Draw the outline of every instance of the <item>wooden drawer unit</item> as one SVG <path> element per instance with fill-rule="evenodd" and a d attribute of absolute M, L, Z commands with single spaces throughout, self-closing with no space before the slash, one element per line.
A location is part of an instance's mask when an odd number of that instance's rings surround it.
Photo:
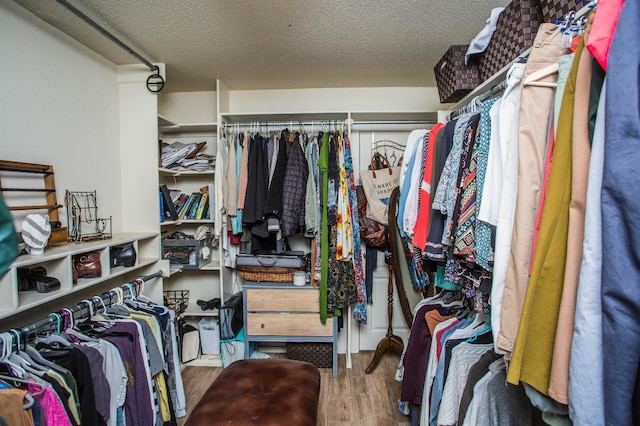
<path fill-rule="evenodd" d="M 333 318 L 328 318 L 325 325 L 321 323 L 318 315 L 309 314 L 269 313 L 253 313 L 249 312 L 247 315 L 247 329 L 250 334 L 255 335 L 271 335 L 294 336 L 333 336 Z"/>
<path fill-rule="evenodd" d="M 333 346 L 333 375 L 337 377 L 337 323 L 334 318 L 328 318 L 325 324 L 321 323 L 319 316 L 319 290 L 310 286 L 296 287 L 289 283 L 268 284 L 262 283 L 246 282 L 243 287 L 244 296 L 245 328 L 245 358 L 249 357 L 249 342 L 330 342 Z"/>

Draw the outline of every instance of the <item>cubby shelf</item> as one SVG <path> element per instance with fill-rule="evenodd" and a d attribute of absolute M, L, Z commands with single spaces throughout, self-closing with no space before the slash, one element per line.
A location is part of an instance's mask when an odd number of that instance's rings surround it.
<path fill-rule="evenodd" d="M 0 293 L 4 295 L 0 300 L 0 319 L 6 318 L 21 312 L 38 307 L 40 305 L 97 285 L 109 280 L 156 263 L 158 259 L 155 247 L 157 246 L 156 240 L 160 236 L 156 233 L 124 233 L 113 235 L 112 239 L 86 242 L 82 243 L 70 243 L 60 246 L 46 249 L 44 255 L 21 255 L 14 261 L 9 270 L 0 281 Z M 18 291 L 18 268 L 41 266 L 47 270 L 47 274 L 58 279 L 61 284 L 59 289 L 48 293 L 39 293 L 35 291 Z M 91 251 L 96 251 L 100 253 L 102 277 L 87 279 L 79 279 L 74 285 L 72 281 L 73 256 Z M 124 244 L 133 244 L 137 257 L 135 265 L 131 267 L 110 267 L 110 247 Z"/>

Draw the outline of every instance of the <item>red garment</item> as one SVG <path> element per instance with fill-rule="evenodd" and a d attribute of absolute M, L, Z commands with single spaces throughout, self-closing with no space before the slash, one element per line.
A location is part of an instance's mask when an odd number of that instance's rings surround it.
<path fill-rule="evenodd" d="M 595 12 L 589 33 L 588 39 L 585 46 L 606 72 L 607 69 L 607 61 L 611 43 L 618 21 L 624 1 L 625 0 L 599 0 Z M 629 40 L 630 44 L 637 41 Z"/>
<path fill-rule="evenodd" d="M 538 210 L 534 230 L 532 252 L 529 268 L 529 274 L 531 274 L 532 267 L 534 263 L 534 258 L 536 250 L 542 215 L 547 191 L 548 187 L 553 157 L 553 153 L 555 142 L 554 133 L 552 130 L 550 133 L 547 154 L 545 164 L 545 170 L 543 184 L 541 190 L 539 207 Z M 550 127 L 552 129 L 555 127 L 552 119 Z"/>
<path fill-rule="evenodd" d="M 426 247 L 429 224 L 429 219 L 431 207 L 431 187 L 436 144 L 436 139 L 438 132 L 444 128 L 444 123 L 437 123 L 429 130 L 427 153 L 424 171 L 420 188 L 419 201 L 419 208 L 417 217 L 413 232 L 412 244 L 422 251 Z"/>

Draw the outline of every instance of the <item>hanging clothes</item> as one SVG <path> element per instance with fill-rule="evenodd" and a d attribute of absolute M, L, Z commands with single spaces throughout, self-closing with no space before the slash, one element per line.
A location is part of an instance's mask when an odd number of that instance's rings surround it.
<path fill-rule="evenodd" d="M 569 222 L 569 206 L 571 197 L 572 141 L 575 87 L 581 53 L 585 46 L 582 38 L 566 84 L 561 108 L 557 139 L 553 153 L 553 163 L 549 180 L 549 186 L 541 219 L 540 239 L 533 260 L 532 269 L 512 357 L 507 376 L 508 381 L 513 384 L 518 384 L 522 380 L 544 395 L 548 394 L 552 357 L 566 263 L 567 238 Z"/>
<path fill-rule="evenodd" d="M 602 188 L 602 244 L 606 254 L 602 259 L 602 299 L 603 345 L 605 424 L 631 424 L 640 417 L 639 385 L 638 380 L 640 344 L 640 324 L 637 320 L 637 313 L 640 307 L 640 295 L 636 285 L 624 285 L 639 282 L 640 276 L 637 242 L 640 202 L 633 189 L 639 186 L 637 168 L 640 152 L 637 148 L 640 141 L 640 109 L 637 101 L 639 97 L 640 44 L 636 42 L 640 36 L 640 4 L 635 1 L 625 1 L 622 9 L 608 57 L 604 164 Z"/>
<path fill-rule="evenodd" d="M 501 350 L 512 352 L 527 290 L 534 223 L 539 204 L 541 184 L 544 167 L 544 156 L 548 132 L 548 126 L 540 124 L 549 122 L 554 91 L 548 84 L 554 85 L 558 74 L 547 71 L 549 66 L 556 66 L 558 57 L 566 52 L 566 48 L 562 46 L 562 33 L 559 25 L 551 24 L 541 24 L 533 48 L 528 58 L 524 74 L 520 108 L 518 143 L 518 170 L 516 202 L 508 267 L 502 301 L 501 324 L 497 345 Z"/>
<path fill-rule="evenodd" d="M 285 130 L 289 151 L 283 183 L 284 187 L 282 197 L 282 218 L 281 222 L 282 236 L 287 237 L 300 233 L 304 229 L 305 219 L 305 200 L 306 196 L 305 192 L 309 175 L 309 169 L 300 140 L 300 133 L 294 134 Z"/>
<path fill-rule="evenodd" d="M 496 227 L 492 284 L 490 297 L 492 302 L 491 317 L 492 331 L 494 335 L 494 350 L 500 354 L 505 354 L 498 346 L 498 337 L 500 333 L 502 321 L 502 306 L 513 227 L 514 212 L 516 207 L 518 172 L 518 138 L 520 101 L 522 92 L 521 82 L 525 68 L 525 64 L 513 64 L 507 75 L 507 85 L 500 105 L 499 134 L 499 141 L 490 145 L 489 163 L 494 165 L 487 170 L 492 175 L 486 178 L 485 188 L 489 184 L 495 189 L 489 192 L 483 191 L 483 204 L 487 209 L 481 208 L 480 219 Z"/>

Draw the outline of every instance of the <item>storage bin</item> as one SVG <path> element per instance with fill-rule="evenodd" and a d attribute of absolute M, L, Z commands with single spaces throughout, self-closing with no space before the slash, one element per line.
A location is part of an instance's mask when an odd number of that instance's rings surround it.
<path fill-rule="evenodd" d="M 163 259 L 169 259 L 171 268 L 180 269 L 198 269 L 211 262 L 211 249 L 206 238 L 198 240 L 194 239 L 162 239 L 162 245 Z"/>
<path fill-rule="evenodd" d="M 218 320 L 211 318 L 204 318 L 199 321 L 200 340 L 203 354 L 212 354 L 216 355 L 220 354 L 220 336 Z"/>
<path fill-rule="evenodd" d="M 451 45 L 435 66 L 434 70 L 440 101 L 442 103 L 449 103 L 456 102 L 478 86 L 481 82 L 478 66 L 478 59 L 472 56 L 466 66 L 464 60 L 468 45 Z"/>
<path fill-rule="evenodd" d="M 542 16 L 542 22 L 554 23 L 558 20 L 564 20 L 567 14 L 571 11 L 577 11 L 583 7 L 584 3 L 579 6 L 580 1 L 576 0 L 539 0 L 540 8 Z"/>
<path fill-rule="evenodd" d="M 487 80 L 511 62 L 515 60 L 524 52 L 532 46 L 539 26 L 542 21 L 542 17 L 538 0 L 513 0 L 505 7 L 496 24 L 496 29 L 486 50 L 480 59 L 479 70 L 481 82 Z"/>
<path fill-rule="evenodd" d="M 220 344 L 221 348 L 222 362 L 224 368 L 225 368 L 234 362 L 245 358 L 245 345 L 246 343 L 244 333 L 244 328 L 237 333 L 236 338 L 225 340 L 221 340 Z M 253 341 L 250 345 L 250 355 L 257 350 L 257 344 Z"/>
<path fill-rule="evenodd" d="M 306 342 L 302 343 L 294 342 L 286 342 L 286 350 L 287 358 L 289 359 L 308 362 L 319 368 L 333 368 L 333 343 L 317 342 Z"/>

